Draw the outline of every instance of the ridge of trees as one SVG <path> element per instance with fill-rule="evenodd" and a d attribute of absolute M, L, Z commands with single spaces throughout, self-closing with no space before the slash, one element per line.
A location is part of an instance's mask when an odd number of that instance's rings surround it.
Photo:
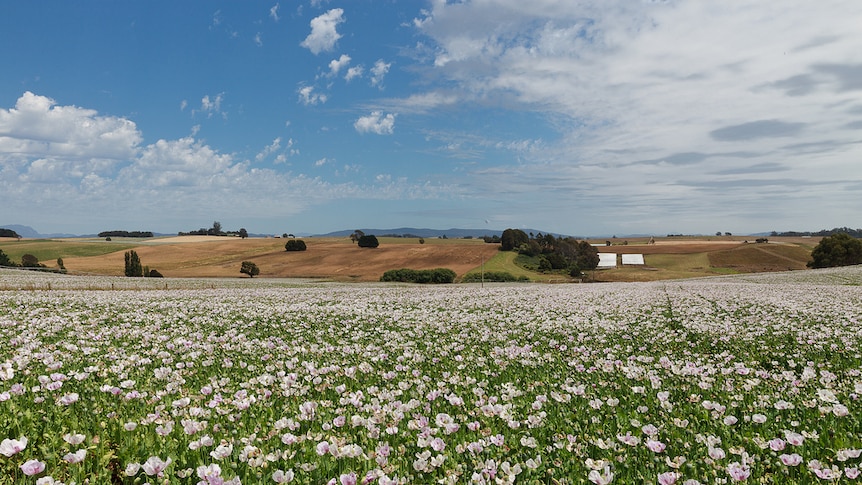
<path fill-rule="evenodd" d="M 0 229 L 0 237 L 3 237 L 16 238 L 20 239 L 21 237 L 17 232 L 11 229 L 1 228 Z"/>
<path fill-rule="evenodd" d="M 154 237 L 153 232 L 149 231 L 133 231 L 115 230 L 113 231 L 105 231 L 98 233 L 98 237 L 124 237 L 145 238 L 149 238 Z"/>
<path fill-rule="evenodd" d="M 804 232 L 794 231 L 790 231 L 780 232 L 772 231 L 769 237 L 792 237 L 811 236 L 820 237 L 831 236 L 839 233 L 843 233 L 855 238 L 862 238 L 862 228 L 853 229 L 848 227 L 837 227 L 832 229 L 824 229 L 816 232 L 802 231 Z"/>
<path fill-rule="evenodd" d="M 215 236 L 236 236 L 244 239 L 250 236 L 245 228 L 241 228 L 238 230 L 224 231 L 220 222 L 214 220 L 212 227 L 208 228 L 203 228 L 186 232 L 178 231 L 178 236 L 204 235 Z"/>

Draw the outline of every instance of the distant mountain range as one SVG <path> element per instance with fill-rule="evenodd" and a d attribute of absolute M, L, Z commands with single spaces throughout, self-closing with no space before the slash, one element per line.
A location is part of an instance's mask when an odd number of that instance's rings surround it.
<path fill-rule="evenodd" d="M 468 237 L 479 238 L 486 236 L 501 236 L 503 229 L 466 229 L 454 228 L 443 230 L 424 228 L 401 227 L 390 229 L 376 229 L 370 228 L 358 229 L 366 234 L 380 236 L 389 236 L 394 235 L 403 237 L 407 236 L 429 238 L 464 238 Z M 0 227 L 13 230 L 23 238 L 63 238 L 86 237 L 97 237 L 97 234 L 40 233 L 31 227 L 18 224 L 7 224 Z M 342 230 L 323 234 L 314 234 L 304 233 L 296 235 L 310 237 L 349 237 L 355 230 Z M 547 231 L 541 231 L 533 229 L 522 229 L 525 233 L 541 234 L 547 234 Z M 251 237 L 260 237 L 271 236 L 271 234 L 250 234 Z M 163 234 L 155 233 L 154 236 L 174 236 L 177 234 Z M 556 236 L 561 236 L 560 234 L 552 233 Z"/>

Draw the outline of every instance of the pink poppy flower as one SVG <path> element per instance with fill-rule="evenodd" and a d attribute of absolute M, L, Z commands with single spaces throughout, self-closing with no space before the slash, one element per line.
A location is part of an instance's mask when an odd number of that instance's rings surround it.
<path fill-rule="evenodd" d="M 792 454 L 783 454 L 779 456 L 780 461 L 786 466 L 798 466 L 802 461 L 802 457 L 798 454 L 794 453 Z"/>
<path fill-rule="evenodd" d="M 664 451 L 666 447 L 666 445 L 660 441 L 651 439 L 646 440 L 646 446 L 652 451 L 656 453 L 660 453 Z"/>
<path fill-rule="evenodd" d="M 141 465 L 143 469 L 146 474 L 151 476 L 155 475 L 161 478 L 164 474 L 164 470 L 168 467 L 172 460 L 169 458 L 163 461 L 159 457 L 151 456 L 146 462 Z"/>
<path fill-rule="evenodd" d="M 605 466 L 602 474 L 598 470 L 591 470 L 588 476 L 589 481 L 597 485 L 606 485 L 612 482 L 614 476 L 611 471 L 609 466 Z"/>
<path fill-rule="evenodd" d="M 727 472 L 734 481 L 743 481 L 747 479 L 750 475 L 750 469 L 747 465 L 741 464 L 738 462 L 734 462 L 729 464 L 727 468 Z"/>
<path fill-rule="evenodd" d="M 26 446 L 28 441 L 26 437 L 22 437 L 18 440 L 10 439 L 4 439 L 0 444 L 0 453 L 7 457 L 10 457 L 18 453 L 23 450 Z"/>
<path fill-rule="evenodd" d="M 674 485 L 679 477 L 679 474 L 675 472 L 666 472 L 658 475 L 658 483 L 661 485 Z"/>
<path fill-rule="evenodd" d="M 272 479 L 277 483 L 287 483 L 291 482 L 294 478 L 294 473 L 292 469 L 287 471 L 277 470 L 272 474 Z"/>
<path fill-rule="evenodd" d="M 28 476 L 33 476 L 39 474 L 45 470 L 46 464 L 35 459 L 31 459 L 24 463 L 19 467 L 24 474 Z"/>
<path fill-rule="evenodd" d="M 773 451 L 780 451 L 784 450 L 786 445 L 785 441 L 780 438 L 775 438 L 771 440 L 768 443 L 769 448 Z"/>

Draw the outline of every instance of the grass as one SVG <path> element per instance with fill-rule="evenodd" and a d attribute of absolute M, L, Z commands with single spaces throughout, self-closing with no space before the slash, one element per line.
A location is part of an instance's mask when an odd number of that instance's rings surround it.
<path fill-rule="evenodd" d="M 140 246 L 136 239 L 134 244 L 126 241 L 82 240 L 66 240 L 34 239 L 17 241 L 0 242 L 0 249 L 13 261 L 19 262 L 24 254 L 30 254 L 37 257 L 39 261 L 47 265 L 55 263 L 57 258 L 99 256 Z"/>

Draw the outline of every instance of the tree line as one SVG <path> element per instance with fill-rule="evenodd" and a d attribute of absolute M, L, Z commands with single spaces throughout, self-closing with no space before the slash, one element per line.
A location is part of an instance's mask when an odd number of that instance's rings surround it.
<path fill-rule="evenodd" d="M 114 230 L 112 231 L 105 231 L 98 233 L 98 237 L 123 237 L 146 238 L 150 238 L 154 237 L 153 232 L 149 231 L 134 231 Z"/>
<path fill-rule="evenodd" d="M 550 234 L 527 234 L 521 229 L 505 229 L 500 239 L 500 251 L 516 251 L 520 254 L 531 257 L 538 257 L 538 267 L 539 271 L 566 270 L 574 277 L 580 276 L 582 271 L 595 269 L 599 262 L 598 250 L 586 241 L 568 237 L 556 237 Z"/>

